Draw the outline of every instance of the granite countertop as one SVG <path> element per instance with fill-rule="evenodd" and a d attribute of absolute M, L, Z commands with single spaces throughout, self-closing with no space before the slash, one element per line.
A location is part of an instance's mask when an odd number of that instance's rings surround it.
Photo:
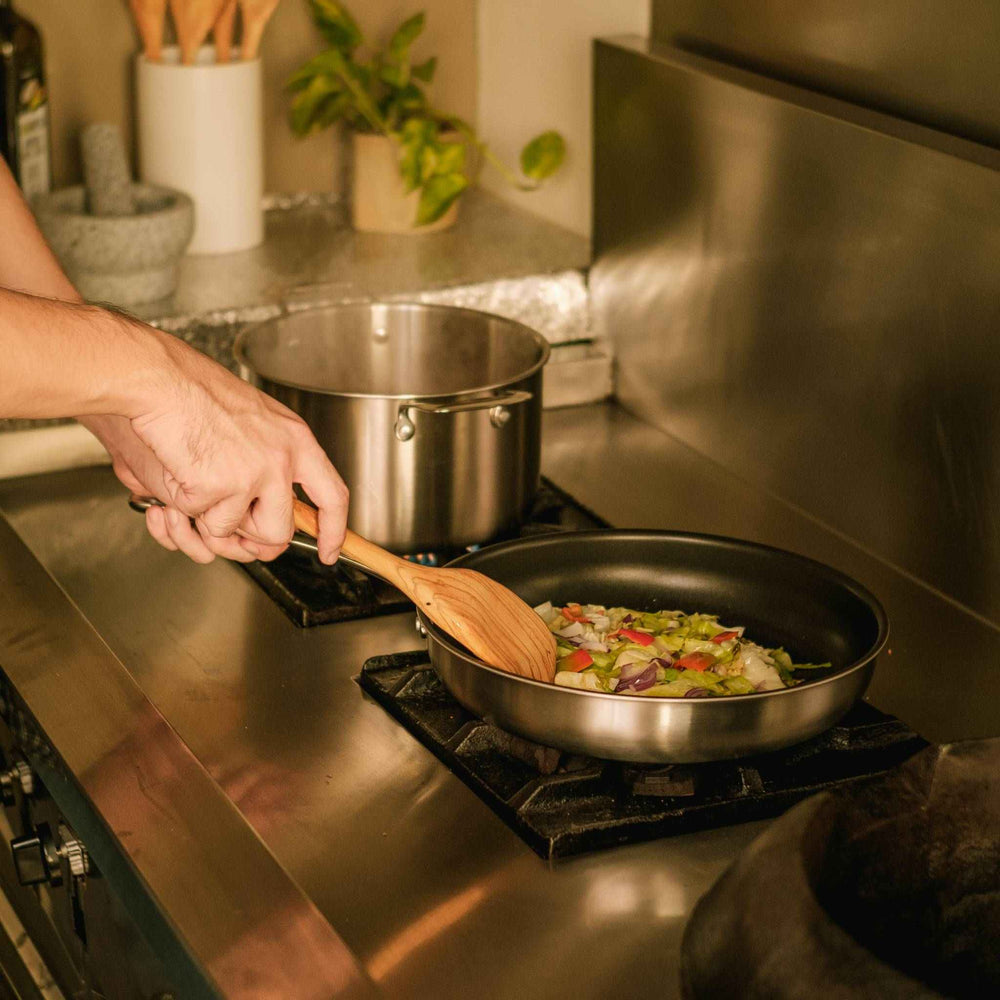
<path fill-rule="evenodd" d="M 590 260 L 590 244 L 584 237 L 530 214 L 478 189 L 464 196 L 456 225 L 449 230 L 421 235 L 386 235 L 355 232 L 346 221 L 344 205 L 313 196 L 280 204 L 266 212 L 265 242 L 255 249 L 234 254 L 186 256 L 181 263 L 179 289 L 168 303 L 157 303 L 143 310 L 144 317 L 171 329 L 184 320 L 236 309 L 250 313 L 289 302 L 307 304 L 356 298 L 379 297 L 585 268 Z"/>

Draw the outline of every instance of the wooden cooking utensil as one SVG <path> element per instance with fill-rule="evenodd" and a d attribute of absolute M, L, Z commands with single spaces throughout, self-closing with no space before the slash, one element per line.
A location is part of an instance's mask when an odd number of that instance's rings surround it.
<path fill-rule="evenodd" d="M 226 63 L 231 62 L 233 37 L 237 7 L 237 0 L 225 0 L 224 4 L 213 27 L 213 34 L 216 51 L 216 63 Z"/>
<path fill-rule="evenodd" d="M 539 616 L 509 589 L 481 573 L 467 569 L 430 567 L 406 561 L 348 529 L 342 551 L 345 558 L 396 586 L 438 627 L 457 640 L 482 661 L 501 670 L 536 680 L 553 682 L 556 664 L 555 639 Z M 297 498 L 294 502 L 294 521 L 296 529 L 315 539 L 319 534 L 317 511 Z M 132 494 L 129 503 L 134 510 L 142 513 L 152 506 L 164 506 L 159 499 Z"/>
<path fill-rule="evenodd" d="M 242 19 L 242 36 L 241 53 L 244 60 L 256 58 L 264 29 L 280 0 L 239 0 Z"/>
<path fill-rule="evenodd" d="M 169 0 L 181 52 L 181 62 L 187 65 L 193 64 L 199 49 L 217 20 L 225 0 Z"/>
<path fill-rule="evenodd" d="M 479 659 L 501 670 L 550 683 L 555 675 L 556 651 L 554 638 L 535 611 L 508 589 L 485 575 L 466 569 L 429 567 L 413 563 L 392 554 L 348 529 L 342 551 L 343 555 L 396 586 L 435 624 L 466 647 Z M 317 511 L 296 499 L 294 510 L 296 528 L 314 538 L 318 535 Z"/>
<path fill-rule="evenodd" d="M 142 41 L 144 54 L 148 60 L 157 62 L 161 59 L 166 4 L 166 0 L 128 0 Z"/>

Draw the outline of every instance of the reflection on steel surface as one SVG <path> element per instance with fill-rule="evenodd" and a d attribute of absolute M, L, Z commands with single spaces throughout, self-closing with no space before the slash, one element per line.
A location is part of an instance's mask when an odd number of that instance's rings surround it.
<path fill-rule="evenodd" d="M 0 618 L 0 661 L 7 676 L 55 750 L 45 766 L 57 768 L 47 783 L 54 792 L 67 767 L 112 834 L 112 841 L 88 841 L 88 847 L 105 876 L 121 868 L 121 854 L 136 866 L 144 889 L 176 935 L 174 959 L 189 955 L 205 981 L 197 995 L 220 991 L 225 997 L 364 997 L 373 990 L 345 945 L 249 828 L 174 731 L 8 525 L 0 517 L 0 591 L 5 612 Z M 115 886 L 128 907 L 135 885 Z M 149 910 L 134 894 L 130 901 L 141 913 Z"/>
<path fill-rule="evenodd" d="M 774 76 L 1000 147 L 1000 6 L 980 0 L 963 0 L 915 5 L 912 0 L 882 0 L 875 6 L 868 0 L 826 0 L 822 3 L 786 3 L 779 0 L 652 0 L 652 37 Z"/>
<path fill-rule="evenodd" d="M 474 884 L 443 902 L 424 914 L 394 937 L 390 939 L 366 963 L 367 970 L 372 979 L 378 982 L 384 980 L 413 953 L 433 939 L 445 933 L 487 897 L 485 886 Z"/>
<path fill-rule="evenodd" d="M 669 49 L 627 39 L 596 46 L 595 264 L 591 272 L 595 332 L 613 340 L 618 358 L 618 394 L 624 406 L 764 489 L 772 492 L 990 619 L 1000 623 L 1000 411 L 992 404 L 1000 390 L 1000 268 L 1000 152 Z"/>

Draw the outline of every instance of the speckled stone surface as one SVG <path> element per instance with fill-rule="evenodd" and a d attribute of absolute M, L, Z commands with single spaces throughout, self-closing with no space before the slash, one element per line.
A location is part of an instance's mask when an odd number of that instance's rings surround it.
<path fill-rule="evenodd" d="M 82 131 L 80 141 L 88 209 L 91 214 L 99 216 L 133 215 L 136 210 L 135 195 L 125 153 L 121 130 L 112 123 L 98 122 L 87 125 Z"/>
<path fill-rule="evenodd" d="M 133 185 L 137 212 L 131 215 L 92 215 L 86 209 L 86 192 L 82 186 L 69 187 L 35 198 L 33 207 L 39 226 L 68 275 L 86 299 L 128 306 L 160 300 L 173 293 L 178 277 L 177 263 L 191 239 L 194 217 L 192 200 L 183 193 L 151 185 Z"/>
<path fill-rule="evenodd" d="M 265 243 L 245 252 L 215 256 L 188 256 L 182 260 L 178 290 L 171 301 L 143 310 L 147 318 L 194 317 L 221 310 L 280 304 L 288 299 L 324 301 L 387 296 L 587 267 L 590 259 L 590 243 L 583 237 L 524 212 L 484 192 L 473 190 L 464 199 L 458 222 L 452 230 L 424 235 L 359 234 L 349 228 L 342 205 L 314 203 L 267 212 Z"/>

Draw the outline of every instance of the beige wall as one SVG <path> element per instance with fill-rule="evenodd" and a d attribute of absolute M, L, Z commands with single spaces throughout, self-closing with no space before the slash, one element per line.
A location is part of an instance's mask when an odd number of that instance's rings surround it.
<path fill-rule="evenodd" d="M 567 139 L 568 155 L 563 169 L 538 192 L 522 193 L 511 189 L 495 171 L 484 170 L 482 184 L 527 209 L 589 237 L 591 229 L 591 42 L 594 37 L 626 33 L 648 34 L 650 13 L 648 0 L 478 0 L 478 124 L 483 136 L 508 163 L 516 165 L 522 144 L 540 131 L 556 127 Z"/>
<path fill-rule="evenodd" d="M 118 122 L 131 144 L 133 107 L 131 58 L 139 46 L 125 0 L 13 0 L 17 9 L 37 24 L 43 34 L 51 96 L 55 184 L 62 185 L 80 180 L 78 137 L 81 126 L 96 120 Z M 329 131 L 301 140 L 292 135 L 286 120 L 287 97 L 282 84 L 296 67 L 320 49 L 323 42 L 310 21 L 306 0 L 282 0 L 267 30 L 262 47 L 265 83 L 266 185 L 269 191 L 339 190 L 339 145 Z M 476 111 L 475 0 L 354 0 L 349 4 L 369 38 L 384 37 L 400 20 L 419 9 L 427 11 L 427 29 L 415 52 L 440 57 L 434 95 L 438 104 L 471 119 Z"/>

